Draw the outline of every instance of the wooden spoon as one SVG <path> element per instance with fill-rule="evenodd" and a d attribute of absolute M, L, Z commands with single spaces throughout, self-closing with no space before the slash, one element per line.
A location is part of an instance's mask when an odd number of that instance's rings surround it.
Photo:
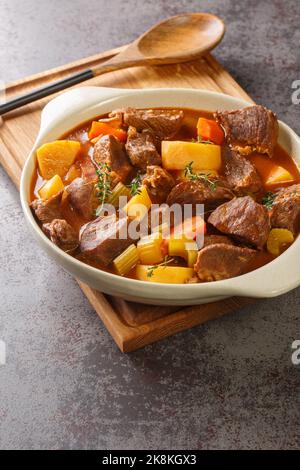
<path fill-rule="evenodd" d="M 103 64 L 71 76 L 19 97 L 0 105 L 0 115 L 42 98 L 99 75 L 125 68 L 134 66 L 157 65 L 185 62 L 195 59 L 214 48 L 223 38 L 225 30 L 224 22 L 216 16 L 208 13 L 192 13 L 178 15 L 167 19 L 155 25 L 127 47 L 126 49 Z"/>

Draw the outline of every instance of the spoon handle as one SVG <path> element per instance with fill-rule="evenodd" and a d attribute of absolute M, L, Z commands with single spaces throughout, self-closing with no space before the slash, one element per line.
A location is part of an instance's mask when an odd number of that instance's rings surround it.
<path fill-rule="evenodd" d="M 8 112 L 16 109 L 50 95 L 63 90 L 69 87 L 77 84 L 94 77 L 93 69 L 86 69 L 85 71 L 75 74 L 61 80 L 51 83 L 51 84 L 28 93 L 20 96 L 0 105 L 0 116 Z"/>
<path fill-rule="evenodd" d="M 8 112 L 19 108 L 25 105 L 33 102 L 63 90 L 67 88 L 99 75 L 125 68 L 134 66 L 138 64 L 142 65 L 149 62 L 147 60 L 133 59 L 124 57 L 123 61 L 119 59 L 120 53 L 119 55 L 104 63 L 91 69 L 87 69 L 84 71 L 55 82 L 28 93 L 20 96 L 0 105 L 0 116 Z"/>
<path fill-rule="evenodd" d="M 131 67 L 139 63 L 143 64 L 145 61 L 134 59 L 129 59 L 119 60 L 114 58 L 102 64 L 91 69 L 87 69 L 84 71 L 55 82 L 28 93 L 20 96 L 0 105 L 0 116 L 11 111 L 60 91 L 94 77 L 106 73 L 124 68 Z"/>

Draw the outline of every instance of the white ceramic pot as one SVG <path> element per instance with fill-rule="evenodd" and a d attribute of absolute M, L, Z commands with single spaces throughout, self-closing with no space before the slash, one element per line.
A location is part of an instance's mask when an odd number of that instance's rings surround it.
<path fill-rule="evenodd" d="M 241 108 L 250 105 L 246 101 L 226 95 L 204 90 L 182 89 L 145 89 L 133 90 L 92 87 L 82 87 L 65 93 L 52 100 L 43 110 L 39 134 L 22 172 L 20 193 L 22 206 L 25 217 L 33 234 L 45 251 L 70 273 L 97 290 L 133 301 L 159 305 L 190 305 L 210 302 L 231 296 L 268 297 L 278 296 L 300 285 L 300 237 L 278 258 L 266 265 L 252 272 L 231 279 L 207 283 L 184 285 L 160 284 L 128 279 L 93 268 L 75 259 L 58 248 L 45 236 L 36 222 L 29 207 L 30 182 L 35 167 L 36 149 L 43 143 L 54 140 L 86 121 L 119 107 L 177 107 L 210 110 L 228 110 Z M 288 126 L 280 122 L 279 142 L 296 161 L 300 165 L 300 139 Z"/>

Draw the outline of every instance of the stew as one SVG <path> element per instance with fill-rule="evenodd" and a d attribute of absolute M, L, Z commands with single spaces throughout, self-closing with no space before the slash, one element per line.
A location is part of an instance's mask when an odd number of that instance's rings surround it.
<path fill-rule="evenodd" d="M 150 282 L 191 283 L 216 281 L 233 277 L 253 270 L 271 261 L 291 245 L 299 233 L 300 209 L 300 171 L 292 158 L 278 144 L 278 124 L 276 116 L 269 109 L 256 105 L 240 110 L 213 113 L 189 109 L 121 109 L 99 117 L 80 126 L 58 140 L 44 144 L 37 151 L 37 165 L 32 181 L 31 208 L 41 228 L 53 243 L 72 256 L 97 268 L 119 275 Z"/>

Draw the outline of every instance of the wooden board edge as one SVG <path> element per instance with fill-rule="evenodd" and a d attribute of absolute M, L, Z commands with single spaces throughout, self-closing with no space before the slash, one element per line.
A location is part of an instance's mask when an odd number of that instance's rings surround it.
<path fill-rule="evenodd" d="M 200 311 L 195 309 L 200 306 L 183 307 L 183 309 L 147 324 L 141 326 L 135 329 L 135 335 L 128 334 L 122 340 L 122 351 L 126 353 L 132 352 L 145 346 L 187 330 L 212 320 L 220 318 L 228 314 L 234 313 L 237 310 L 257 302 L 257 299 L 247 298 L 237 298 L 231 297 L 225 309 L 220 310 L 220 303 L 207 304 L 207 310 Z M 138 336 L 136 333 L 138 330 Z"/>
<path fill-rule="evenodd" d="M 129 353 L 160 340 L 181 332 L 193 327 L 221 317 L 254 303 L 259 299 L 247 298 L 229 298 L 225 310 L 223 303 L 220 311 L 220 302 L 215 302 L 211 304 L 206 304 L 202 311 L 197 310 L 197 306 L 184 307 L 180 310 L 148 323 L 134 327 L 129 326 L 125 324 L 106 298 L 105 295 L 92 289 L 82 282 L 77 280 L 80 287 L 87 297 L 91 304 L 120 349 L 124 353 Z"/>
<path fill-rule="evenodd" d="M 5 171 L 18 190 L 19 190 L 20 186 L 20 181 L 22 170 L 19 165 L 12 156 L 7 150 L 0 137 L 0 162 Z"/>
<path fill-rule="evenodd" d="M 113 338 L 121 351 L 125 353 L 125 344 L 132 339 L 136 335 L 132 332 L 132 328 L 129 327 L 122 322 L 117 312 L 113 308 L 103 293 L 96 291 L 91 288 L 86 284 L 78 280 L 77 281 L 79 286 L 85 295 L 110 334 Z"/>
<path fill-rule="evenodd" d="M 221 88 L 226 90 L 226 94 L 236 97 L 241 98 L 247 101 L 252 104 L 254 104 L 254 102 L 250 96 L 237 82 L 234 78 L 222 65 L 213 55 L 209 53 L 205 57 L 206 62 L 212 74 L 213 78 L 216 83 L 221 85 Z"/>

